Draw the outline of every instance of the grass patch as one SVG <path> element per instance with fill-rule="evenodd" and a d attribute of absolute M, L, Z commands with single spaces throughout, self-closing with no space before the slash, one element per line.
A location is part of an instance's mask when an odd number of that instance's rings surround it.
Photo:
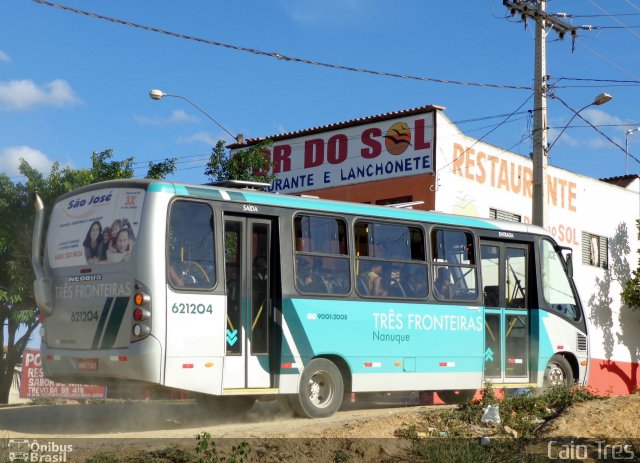
<path fill-rule="evenodd" d="M 543 394 L 537 394 L 531 389 L 522 394 L 506 395 L 502 398 L 497 397 L 491 385 L 482 390 L 481 399 L 459 405 L 456 409 L 439 412 L 427 412 L 421 425 L 401 428 L 396 431 L 396 437 L 411 440 L 411 456 L 428 461 L 494 462 L 511 461 L 548 461 L 546 455 L 527 454 L 528 443 L 536 434 L 540 427 L 550 419 L 556 417 L 572 404 L 599 398 L 586 388 L 560 386 L 549 390 Z M 489 424 L 481 422 L 483 415 L 488 405 L 499 406 L 500 423 Z"/>

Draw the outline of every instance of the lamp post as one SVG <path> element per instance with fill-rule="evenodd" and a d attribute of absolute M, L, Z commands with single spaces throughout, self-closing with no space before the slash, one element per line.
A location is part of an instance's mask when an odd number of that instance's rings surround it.
<path fill-rule="evenodd" d="M 556 138 L 549 147 L 547 151 L 551 149 L 571 123 L 581 112 L 588 108 L 592 106 L 597 106 L 602 105 L 608 102 L 613 98 L 610 94 L 604 93 L 597 95 L 594 101 L 586 105 L 582 108 L 580 110 L 576 111 L 571 108 L 567 106 L 570 110 L 574 112 L 568 123 L 563 127 L 561 131 Z"/>
<path fill-rule="evenodd" d="M 628 139 L 631 134 L 635 132 L 640 131 L 640 127 L 633 129 L 628 129 L 625 135 L 625 139 L 626 143 L 625 148 L 626 157 L 625 162 L 625 175 L 629 174 L 628 173 L 628 168 L 629 148 L 629 139 Z"/>
<path fill-rule="evenodd" d="M 234 135 L 227 129 L 223 126 L 210 115 L 188 98 L 181 95 L 173 94 L 169 94 L 162 91 L 158 89 L 152 89 L 149 93 L 149 97 L 154 100 L 160 100 L 165 97 L 173 97 L 182 99 L 188 102 L 228 134 L 239 144 L 243 144 L 244 139 L 242 134 Z"/>
<path fill-rule="evenodd" d="M 547 223 L 546 216 L 547 191 L 546 184 L 546 169 L 547 165 L 546 160 L 548 153 L 571 123 L 576 116 L 586 109 L 592 106 L 598 106 L 609 102 L 612 98 L 611 94 L 602 93 L 596 96 L 594 100 L 577 111 L 574 110 L 561 100 L 564 105 L 574 113 L 570 120 L 563 128 L 557 137 L 546 149 L 542 149 L 542 156 L 537 157 L 544 159 L 533 163 L 534 174 L 532 214 L 533 224 L 546 227 Z M 544 124 L 540 131 L 545 132 L 548 130 Z M 546 135 L 539 136 L 542 140 L 546 140 Z M 536 157 L 534 149 L 534 158 Z M 537 177 L 538 181 L 534 181 Z"/>

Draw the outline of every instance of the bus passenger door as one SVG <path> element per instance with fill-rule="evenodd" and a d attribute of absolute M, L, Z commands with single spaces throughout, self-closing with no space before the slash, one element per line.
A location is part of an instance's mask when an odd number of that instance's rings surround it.
<path fill-rule="evenodd" d="M 530 345 L 528 285 L 528 247 L 523 245 L 483 241 L 481 245 L 482 284 L 484 295 L 485 314 L 484 379 L 494 384 L 529 383 L 529 353 Z"/>
<path fill-rule="evenodd" d="M 226 352 L 223 370 L 223 390 L 254 388 L 269 388 L 272 384 L 272 376 L 269 371 L 270 323 L 270 311 L 271 221 L 262 219 L 233 216 L 226 216 L 225 221 L 224 246 L 225 252 L 225 273 L 227 289 L 227 311 L 225 331 L 225 340 Z"/>

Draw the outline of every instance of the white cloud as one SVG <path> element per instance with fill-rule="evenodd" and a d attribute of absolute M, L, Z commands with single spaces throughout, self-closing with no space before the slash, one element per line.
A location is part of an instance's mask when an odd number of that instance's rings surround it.
<path fill-rule="evenodd" d="M 173 110 L 169 118 L 170 123 L 179 122 L 194 122 L 198 120 L 196 117 L 188 115 L 184 110 Z"/>
<path fill-rule="evenodd" d="M 169 116 L 164 118 L 156 117 L 151 118 L 143 116 L 134 116 L 134 120 L 141 125 L 150 125 L 163 126 L 178 123 L 193 123 L 199 120 L 195 117 L 190 115 L 183 110 L 174 110 Z"/>
<path fill-rule="evenodd" d="M 82 102 L 67 82 L 59 79 L 48 83 L 43 86 L 39 86 L 30 80 L 17 80 L 0 82 L 0 110 L 25 110 L 33 108 L 37 106 L 49 106 L 60 107 L 81 104 Z"/>
<path fill-rule="evenodd" d="M 1 50 L 0 51 L 0 62 L 11 62 L 11 59 L 9 55 L 5 52 Z"/>
<path fill-rule="evenodd" d="M 226 140 L 226 137 L 219 137 L 217 138 L 208 133 L 204 132 L 199 132 L 187 137 L 181 137 L 178 139 L 178 143 L 189 144 L 189 143 L 200 142 L 204 143 L 212 147 L 216 145 L 217 141 L 220 139 Z"/>
<path fill-rule="evenodd" d="M 596 126 L 603 125 L 619 125 L 624 124 L 624 121 L 617 116 L 613 116 L 605 112 L 605 111 L 594 108 L 588 108 L 580 113 L 580 117 L 581 116 L 592 124 Z"/>
<path fill-rule="evenodd" d="M 6 174 L 10 177 L 21 175 L 18 169 L 21 158 L 25 160 L 35 169 L 41 172 L 49 172 L 54 161 L 50 160 L 45 154 L 38 150 L 27 146 L 18 146 L 14 147 L 10 147 L 0 150 L 0 171 Z"/>

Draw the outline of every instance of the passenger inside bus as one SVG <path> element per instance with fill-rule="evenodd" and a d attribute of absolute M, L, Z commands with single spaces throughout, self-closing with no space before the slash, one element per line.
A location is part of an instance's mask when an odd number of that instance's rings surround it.
<path fill-rule="evenodd" d="M 427 278 L 425 269 L 422 267 L 413 271 L 409 278 L 407 282 L 406 287 L 407 292 L 410 297 L 417 297 L 421 298 L 427 296 Z"/>
<path fill-rule="evenodd" d="M 448 300 L 453 298 L 453 290 L 451 282 L 449 269 L 446 267 L 438 267 L 438 275 L 434 283 L 434 287 L 437 297 L 441 299 Z"/>
<path fill-rule="evenodd" d="M 367 282 L 367 288 L 370 296 L 387 296 L 387 291 L 383 287 L 382 264 L 379 262 L 372 262 L 370 269 L 366 274 Z"/>
<path fill-rule="evenodd" d="M 191 275 L 188 271 L 188 267 L 186 263 L 182 262 L 177 259 L 173 260 L 173 258 L 169 266 L 169 278 L 174 286 L 179 287 L 194 286 L 197 282 L 195 276 Z"/>
<path fill-rule="evenodd" d="M 312 293 L 329 293 L 327 286 L 324 282 L 320 273 L 314 269 L 313 258 L 309 256 L 298 256 L 296 259 L 296 283 L 300 291 Z"/>

